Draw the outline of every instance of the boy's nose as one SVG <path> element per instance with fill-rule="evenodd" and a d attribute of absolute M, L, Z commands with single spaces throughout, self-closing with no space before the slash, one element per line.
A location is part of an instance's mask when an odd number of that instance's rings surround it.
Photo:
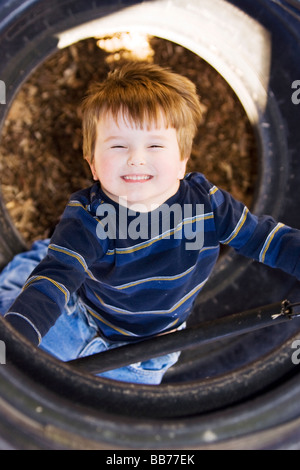
<path fill-rule="evenodd" d="M 131 152 L 131 153 L 128 159 L 128 165 L 131 166 L 138 166 L 143 165 L 147 162 L 145 162 L 145 158 L 142 151 L 137 151 L 135 152 Z"/>

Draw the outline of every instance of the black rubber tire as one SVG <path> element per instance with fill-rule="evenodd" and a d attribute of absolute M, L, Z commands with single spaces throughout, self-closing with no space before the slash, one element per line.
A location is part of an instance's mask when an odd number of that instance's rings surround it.
<path fill-rule="evenodd" d="M 238 340 L 226 341 L 182 355 L 181 364 L 168 374 L 167 383 L 158 387 L 128 385 L 80 374 L 30 346 L 0 320 L 0 339 L 6 343 L 7 365 L 0 367 L 0 447 L 5 448 L 187 448 L 300 448 L 299 374 L 291 361 L 291 343 L 298 335 L 299 323 L 294 321 L 290 326 L 252 334 Z M 297 154 L 300 144 L 298 129 L 300 110 L 292 101 L 292 83 L 300 77 L 300 6 L 297 0 L 241 0 L 228 2 L 223 0 L 123 1 L 96 0 L 90 3 L 82 0 L 13 0 L 9 2 L 0 0 L 0 79 L 6 83 L 6 105 L 0 105 L 0 127 L 16 93 L 31 72 L 61 45 L 65 46 L 89 35 L 120 30 L 122 24 L 131 25 L 149 33 L 177 42 L 199 54 L 222 73 L 239 97 L 256 131 L 260 157 L 260 175 L 253 211 L 258 214 L 267 213 L 286 223 L 300 228 L 298 212 L 300 173 L 300 161 Z M 299 294 L 298 283 L 291 277 L 244 259 L 229 250 L 220 260 L 204 292 L 197 301 L 191 322 L 232 313 Z M 1 201 L 0 265 L 4 266 L 15 253 L 26 247 L 13 226 Z M 87 29 L 80 26 L 93 20 Z"/>

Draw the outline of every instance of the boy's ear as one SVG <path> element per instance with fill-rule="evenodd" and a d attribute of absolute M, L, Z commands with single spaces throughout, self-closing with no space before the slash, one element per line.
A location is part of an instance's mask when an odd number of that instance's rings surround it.
<path fill-rule="evenodd" d="M 189 157 L 187 157 L 183 159 L 182 158 L 180 166 L 179 175 L 178 179 L 183 179 L 186 173 L 186 168 Z"/>
<path fill-rule="evenodd" d="M 90 162 L 90 159 L 88 157 L 84 157 L 87 162 L 89 166 L 94 180 L 97 181 L 98 181 L 99 178 L 98 177 L 96 171 L 95 166 L 93 162 Z"/>

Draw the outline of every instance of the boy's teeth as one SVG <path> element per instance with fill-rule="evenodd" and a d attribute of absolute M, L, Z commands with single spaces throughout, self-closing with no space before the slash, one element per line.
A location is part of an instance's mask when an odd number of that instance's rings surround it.
<path fill-rule="evenodd" d="M 141 176 L 135 175 L 131 175 L 133 176 L 124 176 L 124 179 L 127 180 L 145 180 L 150 179 L 150 176 L 145 175 Z"/>

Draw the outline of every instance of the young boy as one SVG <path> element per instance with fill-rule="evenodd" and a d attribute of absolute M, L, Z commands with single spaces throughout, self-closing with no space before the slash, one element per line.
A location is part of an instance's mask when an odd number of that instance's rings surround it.
<path fill-rule="evenodd" d="M 228 194 L 208 182 L 202 174 L 196 173 L 185 175 L 186 164 L 191 152 L 192 142 L 201 119 L 200 105 L 195 86 L 187 79 L 159 66 L 139 63 L 128 64 L 109 74 L 106 80 L 95 87 L 83 103 L 83 149 L 96 183 L 91 187 L 73 194 L 49 243 L 45 241 L 43 247 L 46 256 L 34 269 L 16 300 L 8 308 L 5 319 L 29 340 L 64 361 L 97 352 L 123 344 L 164 333 L 183 327 L 192 310 L 194 301 L 206 282 L 218 258 L 220 243 L 234 247 L 239 253 L 283 270 L 300 279 L 300 232 L 276 222 L 270 217 L 257 217 Z M 101 375 L 129 382 L 159 384 L 166 370 L 178 360 L 178 353 L 115 370 Z M 9 275 L 9 267 L 3 274 L 4 278 Z"/>

